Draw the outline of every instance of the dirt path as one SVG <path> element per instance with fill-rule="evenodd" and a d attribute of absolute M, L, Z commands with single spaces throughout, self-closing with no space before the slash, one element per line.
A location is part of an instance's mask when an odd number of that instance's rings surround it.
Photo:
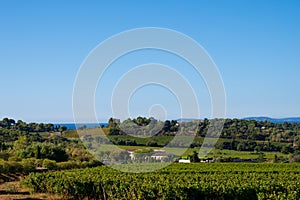
<path fill-rule="evenodd" d="M 22 200 L 20 199 L 27 200 L 56 200 L 61 199 L 59 196 L 46 194 L 30 194 L 30 193 L 29 189 L 25 188 L 20 186 L 18 181 L 13 181 L 15 182 L 7 182 L 0 184 L 0 199 L 3 200 L 12 200 L 17 199 Z"/>

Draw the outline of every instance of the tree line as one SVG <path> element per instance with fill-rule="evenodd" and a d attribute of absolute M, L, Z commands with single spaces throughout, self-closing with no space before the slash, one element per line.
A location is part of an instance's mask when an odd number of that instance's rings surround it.
<path fill-rule="evenodd" d="M 27 123 L 21 120 L 16 121 L 13 119 L 5 118 L 1 120 L 0 121 L 0 128 L 2 128 L 12 130 L 16 130 L 30 132 L 62 132 L 66 130 L 68 129 L 64 126 L 55 126 L 54 124 L 50 123 L 45 124 L 43 123 Z"/>
<path fill-rule="evenodd" d="M 224 119 L 224 125 L 220 137 L 230 139 L 236 139 L 255 140 L 262 141 L 279 142 L 294 143 L 294 145 L 300 145 L 300 123 L 290 123 L 286 122 L 282 123 L 274 123 L 267 121 L 262 121 L 238 119 Z M 178 132 L 182 132 L 186 135 L 191 134 L 196 134 L 194 135 L 205 137 L 209 128 L 211 125 L 211 120 L 207 119 L 201 120 L 196 120 L 189 122 L 180 122 L 180 123 L 176 120 L 167 120 L 163 122 L 152 118 L 139 117 L 132 119 L 130 118 L 121 122 L 117 119 L 110 118 L 108 122 L 109 135 L 126 135 L 127 132 L 132 132 L 136 127 L 136 130 L 142 132 L 141 134 L 150 134 L 148 133 L 143 133 L 146 131 L 157 131 L 154 135 L 158 136 L 163 135 L 163 136 L 174 135 Z M 152 127 L 154 123 L 155 127 Z M 154 129 L 157 127 L 158 129 Z M 134 134 L 140 135 L 136 133 Z"/>

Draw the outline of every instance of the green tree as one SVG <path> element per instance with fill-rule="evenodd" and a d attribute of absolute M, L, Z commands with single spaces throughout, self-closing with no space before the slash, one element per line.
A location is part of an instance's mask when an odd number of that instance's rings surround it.
<path fill-rule="evenodd" d="M 198 153 L 195 151 L 193 151 L 193 153 L 190 157 L 190 161 L 193 162 L 200 162 L 200 160 L 198 156 Z"/>
<path fill-rule="evenodd" d="M 29 144 L 29 142 L 27 136 L 19 136 L 18 140 L 15 141 L 13 147 L 14 151 L 17 151 L 26 149 L 26 148 Z"/>
<path fill-rule="evenodd" d="M 35 150 L 35 157 L 36 159 L 40 159 L 41 157 L 41 147 L 38 145 L 36 145 Z"/>

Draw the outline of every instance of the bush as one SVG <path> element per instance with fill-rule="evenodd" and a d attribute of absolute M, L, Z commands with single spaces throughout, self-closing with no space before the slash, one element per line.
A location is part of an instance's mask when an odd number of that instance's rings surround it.
<path fill-rule="evenodd" d="M 9 173 L 14 173 L 23 172 L 23 167 L 19 162 L 11 161 L 12 162 L 8 162 L 9 168 Z"/>
<path fill-rule="evenodd" d="M 9 173 L 10 168 L 10 164 L 9 166 L 8 162 L 4 161 L 5 162 L 1 162 L 1 168 L 0 166 L 1 170 L 1 173 Z"/>
<path fill-rule="evenodd" d="M 31 158 L 30 159 L 34 160 L 36 168 L 37 167 L 42 167 L 43 159 L 39 159 Z"/>
<path fill-rule="evenodd" d="M 0 173 L 4 173 L 4 166 L 3 166 L 5 161 L 4 160 L 0 160 Z"/>
<path fill-rule="evenodd" d="M 57 169 L 60 170 L 64 170 L 78 168 L 78 164 L 76 162 L 70 161 L 66 161 L 68 162 L 63 162 L 57 163 Z"/>
<path fill-rule="evenodd" d="M 43 160 L 33 159 L 35 158 L 32 158 L 28 159 L 24 159 L 20 162 L 12 161 L 5 161 L 0 159 L 0 173 L 8 174 L 11 173 L 23 173 L 27 174 L 31 172 L 35 171 L 36 167 L 39 166 L 39 165 L 37 164 Z M 40 165 L 41 167 L 42 165 L 42 164 Z"/>
<path fill-rule="evenodd" d="M 92 160 L 88 162 L 88 167 L 93 167 L 102 166 L 103 165 L 100 161 L 96 160 Z"/>
<path fill-rule="evenodd" d="M 46 168 L 50 170 L 54 170 L 57 169 L 57 165 L 56 161 L 51 160 L 47 159 L 44 159 L 42 163 L 42 167 Z"/>
<path fill-rule="evenodd" d="M 6 160 L 7 161 L 9 157 L 9 153 L 5 152 L 0 152 L 0 159 Z"/>
<path fill-rule="evenodd" d="M 15 162 L 20 161 L 22 160 L 22 159 L 18 157 L 14 156 L 11 157 L 10 158 L 9 156 L 8 161 L 17 161 Z"/>
<path fill-rule="evenodd" d="M 14 173 L 23 172 L 23 167 L 20 163 L 12 161 L 11 162 L 9 161 L 1 161 L 0 164 L 0 173 Z"/>
<path fill-rule="evenodd" d="M 27 174 L 34 171 L 36 168 L 36 163 L 35 161 L 37 160 L 33 159 L 26 159 L 22 160 L 21 164 L 23 167 L 23 172 Z"/>

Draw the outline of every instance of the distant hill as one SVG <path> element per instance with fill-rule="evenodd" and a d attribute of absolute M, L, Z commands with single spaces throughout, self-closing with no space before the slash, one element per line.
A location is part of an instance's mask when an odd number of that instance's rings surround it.
<path fill-rule="evenodd" d="M 291 123 L 299 123 L 300 121 L 300 117 L 296 117 L 282 118 L 278 118 L 262 117 L 247 117 L 242 119 L 249 120 L 264 121 L 268 121 L 274 123 L 282 123 L 286 122 Z M 181 119 L 177 119 L 178 122 L 188 122 L 196 120 L 197 119 L 189 118 L 183 118 Z"/>
<path fill-rule="evenodd" d="M 300 117 L 294 117 L 286 118 L 282 118 L 276 119 L 278 118 L 262 117 L 248 117 L 243 119 L 250 120 L 265 121 L 269 121 L 273 123 L 282 123 L 286 122 L 291 123 L 299 123 L 300 121 Z"/>

